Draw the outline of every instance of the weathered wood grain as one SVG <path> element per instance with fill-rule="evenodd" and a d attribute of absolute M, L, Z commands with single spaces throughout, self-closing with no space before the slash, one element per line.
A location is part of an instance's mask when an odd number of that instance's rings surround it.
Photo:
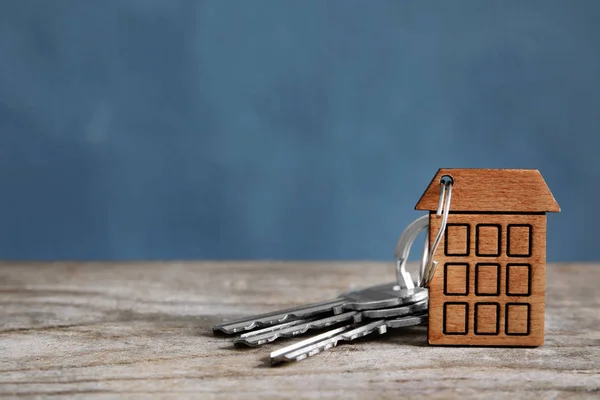
<path fill-rule="evenodd" d="M 426 331 L 422 327 L 341 346 L 301 362 L 277 368 L 268 367 L 266 355 L 282 343 L 255 349 L 235 349 L 226 338 L 212 336 L 211 327 L 221 320 L 328 298 L 348 289 L 392 280 L 394 276 L 392 263 L 176 263 L 58 263 L 0 263 L 0 398 L 72 397 L 109 398 L 151 397 L 156 398 L 410 398 L 529 398 L 533 399 L 599 398 L 600 391 L 600 265 L 569 264 L 548 266 L 545 346 L 537 348 L 476 348 L 427 346 Z"/>

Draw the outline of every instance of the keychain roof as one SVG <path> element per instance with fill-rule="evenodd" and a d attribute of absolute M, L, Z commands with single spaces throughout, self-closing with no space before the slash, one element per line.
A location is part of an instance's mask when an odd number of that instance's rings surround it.
<path fill-rule="evenodd" d="M 524 212 L 560 212 L 560 208 L 542 176 L 538 170 L 518 169 L 439 169 L 415 207 L 416 210 L 427 210 L 432 211 L 437 209 L 440 189 L 439 181 L 445 175 L 451 176 L 454 182 L 451 212 L 458 211 Z"/>

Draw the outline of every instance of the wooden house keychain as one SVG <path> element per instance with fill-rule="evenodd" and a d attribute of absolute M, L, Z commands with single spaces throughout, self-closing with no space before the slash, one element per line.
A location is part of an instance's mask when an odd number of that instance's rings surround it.
<path fill-rule="evenodd" d="M 537 346 L 543 345 L 544 339 L 546 256 L 546 212 L 560 212 L 560 208 L 538 170 L 488 169 L 440 169 L 416 205 L 416 210 L 429 210 L 429 241 L 432 252 L 425 278 L 429 283 L 429 303 L 428 342 L 433 345 Z M 436 243 L 442 237 L 444 243 Z"/>
<path fill-rule="evenodd" d="M 212 328 L 216 334 L 239 335 L 233 343 L 256 346 L 280 339 L 305 334 L 308 330 L 331 328 L 326 332 L 270 353 L 272 363 L 301 360 L 336 346 L 338 342 L 349 341 L 374 333 L 384 334 L 387 330 L 428 323 L 428 344 L 436 345 L 508 346 L 535 347 L 544 343 L 545 286 L 546 268 L 546 213 L 561 211 L 538 170 L 484 169 L 440 169 L 414 208 L 430 212 L 409 224 L 399 239 L 395 252 L 397 281 L 345 293 L 333 299 L 226 322 Z M 429 227 L 417 282 L 405 269 L 411 245 L 419 233 Z"/>

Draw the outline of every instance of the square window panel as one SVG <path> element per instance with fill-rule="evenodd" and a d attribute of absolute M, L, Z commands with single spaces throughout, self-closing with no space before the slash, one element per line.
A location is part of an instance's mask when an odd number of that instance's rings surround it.
<path fill-rule="evenodd" d="M 496 296 L 500 295 L 500 265 L 496 263 L 478 263 L 475 267 L 475 294 L 478 296 Z"/>
<path fill-rule="evenodd" d="M 446 335 L 466 335 L 468 332 L 468 303 L 464 302 L 448 302 L 444 304 L 443 313 L 443 333 Z"/>
<path fill-rule="evenodd" d="M 446 263 L 444 267 L 444 295 L 449 296 L 468 295 L 469 291 L 469 264 L 465 263 Z"/>
<path fill-rule="evenodd" d="M 532 226 L 528 224 L 509 224 L 507 227 L 507 254 L 511 257 L 531 257 L 532 253 Z"/>
<path fill-rule="evenodd" d="M 507 264 L 506 269 L 506 294 L 509 296 L 531 296 L 531 287 L 532 273 L 530 264 Z"/>
<path fill-rule="evenodd" d="M 501 251 L 501 225 L 497 224 L 478 224 L 476 227 L 476 256 L 491 256 L 496 257 L 500 255 Z"/>
<path fill-rule="evenodd" d="M 470 252 L 470 224 L 464 224 L 448 223 L 446 229 L 445 236 L 445 256 L 468 256 Z"/>
<path fill-rule="evenodd" d="M 474 331 L 476 335 L 499 335 L 500 307 L 499 303 L 480 302 L 475 304 L 474 321 Z"/>
<path fill-rule="evenodd" d="M 530 304 L 524 303 L 506 303 L 505 322 L 505 334 L 511 336 L 526 336 L 530 334 Z"/>

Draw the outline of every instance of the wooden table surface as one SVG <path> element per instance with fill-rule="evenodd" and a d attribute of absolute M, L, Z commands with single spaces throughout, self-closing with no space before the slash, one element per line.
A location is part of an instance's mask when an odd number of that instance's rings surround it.
<path fill-rule="evenodd" d="M 95 398 L 135 397 L 192 398 L 420 398 L 541 398 L 600 398 L 600 265 L 570 264 L 548 265 L 546 343 L 537 349 L 436 347 L 427 346 L 425 326 L 340 346 L 306 360 L 281 367 L 270 367 L 267 356 L 272 350 L 297 339 L 251 349 L 235 349 L 227 338 L 214 337 L 210 327 L 226 319 L 330 298 L 347 289 L 391 281 L 394 277 L 392 263 L 279 263 L 275 262 L 127 263 L 0 263 L 0 398 L 66 397 L 79 396 Z"/>

